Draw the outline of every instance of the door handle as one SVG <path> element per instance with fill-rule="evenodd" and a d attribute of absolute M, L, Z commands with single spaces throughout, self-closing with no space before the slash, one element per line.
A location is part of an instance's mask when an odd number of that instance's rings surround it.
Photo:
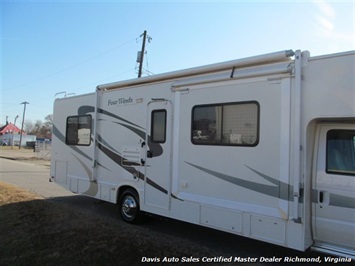
<path fill-rule="evenodd" d="M 329 205 L 330 203 L 330 193 L 327 191 L 319 191 L 319 193 L 318 200 L 321 205 Z"/>
<path fill-rule="evenodd" d="M 148 152 L 147 150 L 147 158 L 152 158 L 153 156 L 153 152 L 149 150 Z"/>

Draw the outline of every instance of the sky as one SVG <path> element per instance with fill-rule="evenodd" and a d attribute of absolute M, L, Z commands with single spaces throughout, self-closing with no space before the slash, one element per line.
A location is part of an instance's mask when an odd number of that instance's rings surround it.
<path fill-rule="evenodd" d="M 32 1 L 0 0 L 1 20 L 1 66 L 0 125 L 6 124 L 6 116 L 12 124 L 18 114 L 16 125 L 21 126 L 24 107 L 23 102 L 27 102 L 25 120 L 44 120 L 45 116 L 52 114 L 54 98 L 95 92 L 96 85 L 136 78 L 138 74 L 137 53 L 142 47 L 142 33 L 146 30 L 150 40 L 146 45 L 146 52 L 143 65 L 143 76 L 157 74 L 257 55 L 284 50 L 309 50 L 312 56 L 355 50 L 355 0 L 334 1 L 255 1 L 251 0 L 239 1 L 119 1 L 69 1 Z"/>

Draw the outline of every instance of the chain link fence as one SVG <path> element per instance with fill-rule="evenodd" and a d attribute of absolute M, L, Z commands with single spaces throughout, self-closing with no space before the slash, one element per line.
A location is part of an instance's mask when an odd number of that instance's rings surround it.
<path fill-rule="evenodd" d="M 35 157 L 42 159 L 48 159 L 48 161 L 51 157 L 51 142 L 45 142 L 47 141 L 39 142 L 37 140 L 34 147 Z"/>

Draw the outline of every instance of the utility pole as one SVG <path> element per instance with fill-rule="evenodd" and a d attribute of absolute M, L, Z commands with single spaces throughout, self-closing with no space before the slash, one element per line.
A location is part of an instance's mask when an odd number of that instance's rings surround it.
<path fill-rule="evenodd" d="M 143 58 L 144 56 L 145 47 L 146 37 L 147 34 L 146 29 L 143 34 L 139 36 L 142 37 L 143 35 L 142 49 L 140 55 L 139 63 L 139 67 L 138 78 L 140 78 L 142 73 Z"/>
<path fill-rule="evenodd" d="M 14 130 L 16 127 L 16 121 L 19 116 L 17 115 L 14 120 L 14 129 L 12 130 L 11 143 L 11 149 L 13 149 L 14 143 Z"/>
<path fill-rule="evenodd" d="M 140 78 L 142 74 L 143 58 L 144 58 L 145 48 L 145 43 L 147 38 L 148 40 L 149 44 L 152 39 L 151 37 L 147 35 L 147 31 L 145 30 L 143 34 L 140 35 L 141 38 L 143 36 L 142 48 L 140 53 L 140 55 L 138 51 L 138 54 L 139 58 L 137 58 L 137 62 L 139 63 L 139 67 L 138 78 Z"/>
<path fill-rule="evenodd" d="M 24 122 L 25 117 L 26 105 L 30 103 L 29 102 L 25 102 L 27 101 L 21 103 L 19 104 L 24 104 L 23 116 L 21 129 L 20 136 L 19 149 L 21 149 L 22 137 Z"/>

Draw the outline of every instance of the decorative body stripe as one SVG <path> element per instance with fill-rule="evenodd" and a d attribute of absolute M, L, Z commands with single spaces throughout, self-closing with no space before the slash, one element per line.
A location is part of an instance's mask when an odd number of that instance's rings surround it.
<path fill-rule="evenodd" d="M 185 163 L 215 177 L 244 188 L 266 195 L 284 200 L 291 201 L 293 200 L 293 186 L 266 175 L 262 173 L 257 171 L 246 165 L 245 166 L 252 171 L 265 179 L 275 185 L 275 186 L 266 185 L 238 178 L 220 173 L 185 161 Z M 331 193 L 330 194 L 329 206 L 334 206 L 346 208 L 355 208 L 355 198 Z M 317 204 L 318 200 L 318 191 L 313 189 L 312 190 L 312 202 Z M 300 198 L 300 203 L 303 203 L 303 197 Z"/>

